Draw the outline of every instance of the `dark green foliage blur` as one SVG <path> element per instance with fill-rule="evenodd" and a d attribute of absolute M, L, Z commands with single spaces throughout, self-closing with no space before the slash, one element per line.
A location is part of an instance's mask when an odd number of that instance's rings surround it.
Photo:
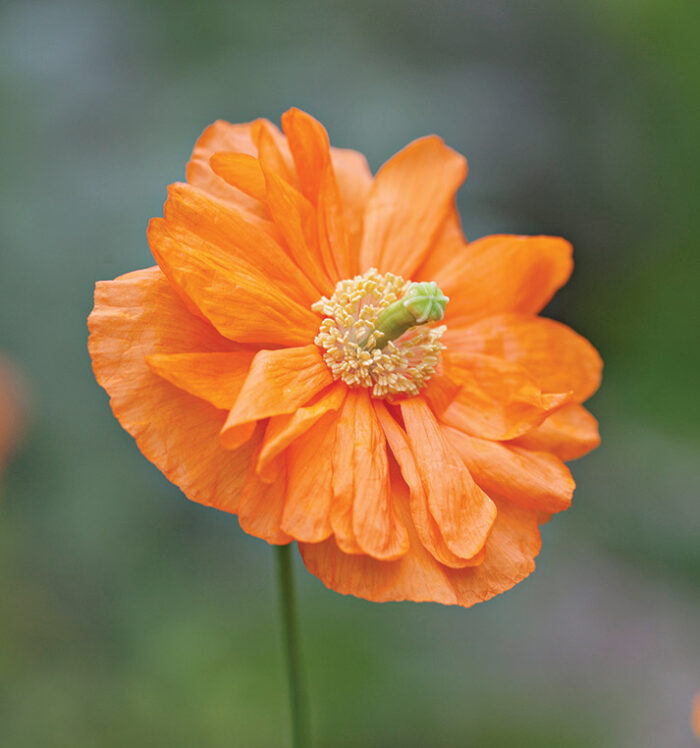
<path fill-rule="evenodd" d="M 107 397 L 93 379 L 85 342 L 94 281 L 152 264 L 145 238 L 147 219 L 161 213 L 167 183 L 182 179 L 189 150 L 204 126 L 220 116 L 235 122 L 265 116 L 275 120 L 293 104 L 324 121 L 335 144 L 364 150 L 374 168 L 414 137 L 435 131 L 469 158 L 470 175 L 459 197 L 467 236 L 499 232 L 562 234 L 575 243 L 576 272 L 548 311 L 592 339 L 606 359 L 605 384 L 590 406 L 601 422 L 602 449 L 572 466 L 578 487 L 572 509 L 543 528 L 544 545 L 535 574 L 508 594 L 467 611 L 431 605 L 376 604 L 332 594 L 297 564 L 303 638 L 317 747 L 631 748 L 692 746 L 689 703 L 700 686 L 700 378 L 700 179 L 700 4 L 695 0 L 535 0 L 294 2 L 7 0 L 0 5 L 0 348 L 25 371 L 33 420 L 26 441 L 5 476 L 0 503 L 0 747 L 9 748 L 287 746 L 288 717 L 271 548 L 241 532 L 234 517 L 190 503 L 149 464 L 110 414 Z"/>

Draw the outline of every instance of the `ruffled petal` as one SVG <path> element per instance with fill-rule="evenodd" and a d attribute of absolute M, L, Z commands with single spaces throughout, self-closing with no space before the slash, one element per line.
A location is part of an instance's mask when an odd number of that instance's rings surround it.
<path fill-rule="evenodd" d="M 463 156 L 449 148 L 436 136 L 428 136 L 415 141 L 396 154 L 381 167 L 374 180 L 365 208 L 363 239 L 360 252 L 360 270 L 365 271 L 375 266 L 380 272 L 392 272 L 409 278 L 424 259 L 452 206 L 455 193 L 466 177 L 467 163 Z"/>
<path fill-rule="evenodd" d="M 224 264 L 229 256 L 238 264 L 251 265 L 291 298 L 305 306 L 309 306 L 320 297 L 320 292 L 306 277 L 274 237 L 279 235 L 273 223 L 253 220 L 237 210 L 210 198 L 202 191 L 185 184 L 177 183 L 170 186 L 168 192 L 169 196 L 164 208 L 164 216 L 169 226 L 179 226 L 220 249 L 218 256 Z"/>
<path fill-rule="evenodd" d="M 214 153 L 210 159 L 210 165 L 215 174 L 232 186 L 262 203 L 266 196 L 265 178 L 259 161 L 256 157 L 243 153 L 221 151 Z"/>
<path fill-rule="evenodd" d="M 227 448 L 234 449 L 249 438 L 257 421 L 273 416 L 291 413 L 308 402 L 318 393 L 333 382 L 332 377 L 322 358 L 318 348 L 314 345 L 302 347 L 260 351 L 255 355 L 248 374 L 235 404 L 231 410 L 221 431 L 221 441 Z"/>
<path fill-rule="evenodd" d="M 424 398 L 416 397 L 401 402 L 400 406 L 408 439 L 428 501 L 430 512 L 437 524 L 448 548 L 457 556 L 466 559 L 476 556 L 484 546 L 496 518 L 496 508 L 492 501 L 475 483 L 460 457 L 444 436 Z"/>
<path fill-rule="evenodd" d="M 255 199 L 225 181 L 214 172 L 210 164 L 210 157 L 218 151 L 232 151 L 253 156 L 257 155 L 257 149 L 253 139 L 253 123 L 233 124 L 220 120 L 205 129 L 197 141 L 187 167 L 187 181 L 212 196 L 248 213 L 261 216 L 265 216 L 265 208 Z"/>
<path fill-rule="evenodd" d="M 233 407 L 247 375 L 255 353 L 251 351 L 238 351 L 232 352 L 163 354 L 154 354 L 146 357 L 146 362 L 155 373 L 180 389 L 208 402 L 218 409 L 228 410 Z"/>
<path fill-rule="evenodd" d="M 148 356 L 193 352 L 210 353 L 227 350 L 232 345 L 206 321 L 189 313 L 157 267 L 122 275 L 114 281 L 99 282 L 96 287 L 94 308 L 88 320 L 90 332 L 89 349 L 96 378 L 110 396 L 112 411 L 124 429 L 134 437 L 142 453 L 192 500 L 230 512 L 235 511 L 255 441 L 236 451 L 225 451 L 220 444 L 218 434 L 226 415 L 208 403 L 182 390 L 154 373 L 145 361 Z"/>
<path fill-rule="evenodd" d="M 464 559 L 456 555 L 447 547 L 439 528 L 429 510 L 427 496 L 405 432 L 394 419 L 381 400 L 375 400 L 374 407 L 392 453 L 398 465 L 402 477 L 409 489 L 409 501 L 411 517 L 420 541 L 436 560 L 445 565 L 454 568 L 463 568 L 484 561 L 480 553 L 471 559 Z M 341 550 L 347 551 L 336 533 L 336 540 Z M 392 484 L 396 484 L 396 477 L 393 477 Z"/>
<path fill-rule="evenodd" d="M 432 281 L 438 276 L 443 267 L 453 261 L 455 257 L 468 251 L 468 246 L 462 231 L 461 222 L 456 204 L 453 204 L 433 242 L 433 243 L 424 260 L 414 274 L 412 279 L 416 281 Z"/>
<path fill-rule="evenodd" d="M 445 316 L 449 322 L 473 320 L 505 312 L 516 312 L 524 314 L 536 314 L 546 305 L 557 290 L 569 279 L 573 266 L 571 245 L 561 237 L 496 235 L 482 238 L 469 244 L 466 251 L 457 253 L 452 260 L 435 272 L 432 278 L 450 299 Z"/>
<path fill-rule="evenodd" d="M 246 482 L 242 487 L 238 510 L 239 523 L 244 531 L 249 534 L 262 539 L 271 544 L 287 544 L 293 539 L 281 529 L 281 524 L 286 492 L 286 477 L 284 468 L 273 483 L 263 483 L 256 473 L 255 466 L 257 454 L 250 461 Z"/>
<path fill-rule="evenodd" d="M 443 426 L 444 432 L 463 460 L 477 484 L 490 494 L 501 495 L 526 508 L 551 514 L 565 510 L 570 506 L 575 484 L 569 471 L 560 459 L 546 452 L 537 452 L 513 446 L 469 436 L 455 429 Z"/>
<path fill-rule="evenodd" d="M 327 275 L 333 282 L 352 276 L 348 230 L 345 221 L 343 204 L 335 175 L 327 132 L 321 123 L 301 110 L 293 108 L 282 115 L 282 125 L 296 168 L 302 194 L 316 207 L 318 226 L 319 251 Z"/>
<path fill-rule="evenodd" d="M 470 326 L 462 328 L 451 326 L 443 337 L 443 342 L 453 351 L 467 351 L 494 356 L 523 365 L 535 379 L 545 392 L 572 392 L 572 400 L 582 402 L 592 395 L 600 385 L 603 362 L 593 346 L 584 338 L 565 325 L 547 318 L 510 314 L 504 314 L 483 319 Z"/>
<path fill-rule="evenodd" d="M 282 454 L 287 447 L 329 411 L 337 411 L 342 405 L 348 389 L 343 382 L 337 382 L 321 392 L 305 406 L 297 409 L 292 413 L 271 417 L 266 428 L 261 449 L 257 462 L 257 471 L 263 481 L 270 481 L 276 479 L 278 472 L 278 464 L 282 459 Z"/>
<path fill-rule="evenodd" d="M 483 562 L 477 566 L 461 569 L 451 569 L 439 563 L 423 546 L 410 522 L 406 485 L 400 482 L 395 489 L 394 500 L 398 510 L 409 531 L 410 549 L 406 555 L 396 561 L 380 561 L 365 555 L 354 555 L 343 553 L 332 538 L 320 543 L 300 543 L 300 551 L 307 569 L 331 589 L 342 594 L 349 594 L 376 602 L 408 600 L 419 602 L 431 602 L 468 607 L 487 600 L 511 588 L 530 574 L 535 568 L 534 559 L 541 547 L 536 514 L 504 501 L 498 501 L 498 514 L 487 543 Z"/>
<path fill-rule="evenodd" d="M 170 281 L 184 297 L 226 337 L 234 340 L 259 344 L 297 345 L 308 343 L 318 331 L 318 316 L 291 298 L 251 264 L 225 251 L 178 226 L 173 226 L 160 219 L 151 219 L 148 231 L 149 244 L 158 264 Z"/>
<path fill-rule="evenodd" d="M 584 407 L 576 404 L 564 405 L 553 413 L 538 427 L 513 440 L 511 444 L 532 450 L 550 452 L 562 460 L 567 461 L 578 459 L 600 445 L 600 438 L 597 421 Z"/>
<path fill-rule="evenodd" d="M 456 396 L 444 411 L 438 411 L 443 422 L 469 434 L 486 439 L 509 440 L 517 437 L 541 424 L 545 418 L 569 400 L 571 393 L 543 393 L 533 378 L 522 367 L 495 357 L 474 354 L 449 352 L 443 356 L 443 364 L 446 378 L 461 386 Z M 426 389 L 426 396 L 432 396 L 433 389 Z"/>
<path fill-rule="evenodd" d="M 345 218 L 348 232 L 351 256 L 350 273 L 345 277 L 352 277 L 359 272 L 359 251 L 362 237 L 364 212 L 366 203 L 372 184 L 372 175 L 365 156 L 357 151 L 331 147 L 331 158 L 334 168 L 336 180 L 344 207 Z"/>
<path fill-rule="evenodd" d="M 337 436 L 333 461 L 334 508 L 343 507 L 342 513 L 331 512 L 331 523 L 341 546 L 348 538 L 354 551 L 354 542 L 359 550 L 375 558 L 386 560 L 398 558 L 408 550 L 408 537 L 406 529 L 396 516 L 392 505 L 386 442 L 367 390 L 362 389 L 349 391 L 338 421 Z"/>
<path fill-rule="evenodd" d="M 335 446 L 338 414 L 334 411 L 329 411 L 307 431 L 290 445 L 286 453 L 287 459 L 287 490 L 281 527 L 285 532 L 300 541 L 317 542 L 324 540 L 332 533 L 330 518 L 330 509 L 333 498 L 333 478 L 332 457 Z"/>

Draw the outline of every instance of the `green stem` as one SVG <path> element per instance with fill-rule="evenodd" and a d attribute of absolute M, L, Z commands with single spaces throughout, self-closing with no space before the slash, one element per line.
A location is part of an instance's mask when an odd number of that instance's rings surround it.
<path fill-rule="evenodd" d="M 309 747 L 308 734 L 308 717 L 306 696 L 302 681 L 298 625 L 292 563 L 291 544 L 277 546 L 277 558 L 280 605 L 289 688 L 292 724 L 292 748 L 305 748 Z"/>

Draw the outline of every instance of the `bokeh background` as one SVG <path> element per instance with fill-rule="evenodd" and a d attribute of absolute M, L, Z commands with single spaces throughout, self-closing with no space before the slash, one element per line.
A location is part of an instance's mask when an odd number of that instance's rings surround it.
<path fill-rule="evenodd" d="M 695 0 L 480 1 L 362 0 L 350 2 L 6 0 L 0 5 L 0 350 L 21 366 L 32 405 L 29 435 L 4 477 L 0 510 L 0 744 L 5 748 L 286 746 L 288 717 L 271 548 L 243 534 L 234 517 L 190 503 L 151 466 L 109 413 L 107 397 L 93 379 L 85 342 L 94 281 L 152 264 L 144 236 L 148 218 L 161 213 L 167 183 L 181 179 L 194 138 L 213 119 L 278 118 L 294 104 L 323 120 L 335 144 L 365 151 L 373 168 L 416 136 L 436 131 L 470 159 L 470 176 L 459 197 L 468 237 L 494 232 L 562 234 L 574 242 L 578 267 L 548 311 L 595 341 L 606 362 L 604 386 L 590 405 L 602 423 L 603 447 L 572 467 L 579 486 L 572 509 L 543 528 L 544 544 L 535 575 L 504 596 L 466 611 L 427 604 L 373 604 L 331 593 L 297 564 L 306 662 L 317 746 L 682 748 L 696 744 L 689 728 L 691 699 L 700 686 L 700 347 L 699 258 L 700 4 Z"/>

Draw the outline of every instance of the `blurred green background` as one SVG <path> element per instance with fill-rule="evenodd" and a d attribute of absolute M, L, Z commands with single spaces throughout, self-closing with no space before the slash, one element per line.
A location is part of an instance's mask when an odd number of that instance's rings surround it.
<path fill-rule="evenodd" d="M 148 218 L 161 213 L 167 183 L 181 179 L 193 141 L 206 124 L 221 116 L 236 123 L 264 115 L 274 120 L 293 104 L 324 121 L 335 144 L 364 150 L 374 168 L 414 137 L 435 131 L 470 159 L 470 176 L 459 197 L 468 237 L 494 232 L 547 233 L 566 235 L 576 247 L 576 273 L 548 311 L 592 339 L 606 359 L 604 387 L 590 405 L 602 423 L 603 447 L 572 467 L 579 486 L 572 509 L 543 528 L 544 545 L 535 575 L 502 597 L 468 610 L 413 604 L 375 605 L 329 592 L 298 565 L 303 637 L 317 746 L 674 748 L 695 745 L 688 725 L 691 697 L 700 687 L 700 413 L 699 380 L 700 168 L 700 4 L 695 0 L 544 0 L 293 2 L 5 0 L 0 7 L 0 348 L 23 367 L 31 393 L 33 418 L 28 438 L 5 476 L 0 511 L 0 744 L 5 748 L 286 746 L 288 717 L 271 548 L 241 532 L 234 517 L 190 503 L 144 459 L 110 413 L 107 397 L 93 379 L 85 345 L 94 281 L 152 264 L 144 236 Z"/>

